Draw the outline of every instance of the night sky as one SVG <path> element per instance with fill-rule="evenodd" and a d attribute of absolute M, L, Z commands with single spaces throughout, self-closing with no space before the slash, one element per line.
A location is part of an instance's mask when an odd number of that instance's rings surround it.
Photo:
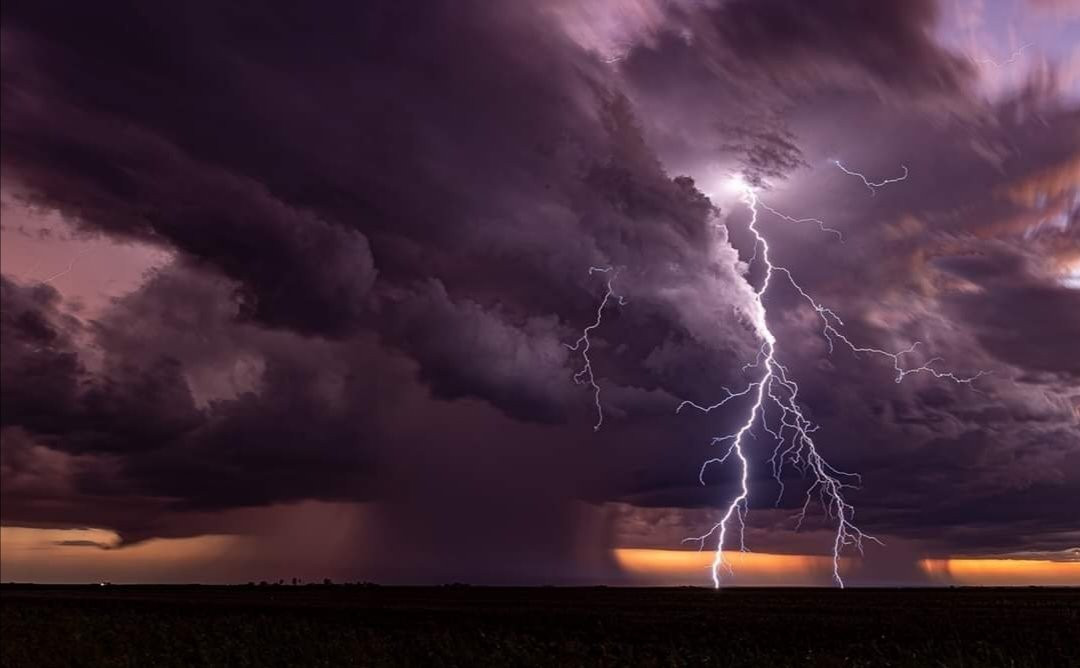
<path fill-rule="evenodd" d="M 861 487 L 846 491 L 860 527 L 885 543 L 843 553 L 849 583 L 1080 583 L 1080 6 L 1075 0 L 623 0 L 519 2 L 93 3 L 5 0 L 2 12 L 1 559 L 3 580 L 228 582 L 298 577 L 400 582 L 709 584 L 708 555 L 681 541 L 708 531 L 738 491 L 738 468 L 729 460 L 698 475 L 702 462 L 723 452 L 711 439 L 738 430 L 751 404 L 738 401 L 707 414 L 675 408 L 684 400 L 709 405 L 756 378 L 755 292 L 765 279 L 742 184 L 788 219 L 758 211 L 772 260 L 845 322 L 844 333 L 860 346 L 896 352 L 921 342 L 904 360 L 973 382 L 913 373 L 897 384 L 892 359 L 828 346 L 819 316 L 789 283 L 776 278 L 762 301 L 820 451 L 836 469 L 862 475 Z M 731 583 L 828 583 L 835 521 L 814 504 L 797 532 L 793 521 L 810 481 L 792 467 L 773 480 L 771 436 L 758 425 L 744 443 L 750 465 L 745 555 L 736 555 Z M 610 298 L 589 340 L 604 422 L 599 430 L 591 387 L 573 382 L 584 360 L 571 346 L 596 317 L 609 278 L 622 303 Z M 878 182 L 908 172 L 907 179 L 870 189 L 835 162 Z"/>

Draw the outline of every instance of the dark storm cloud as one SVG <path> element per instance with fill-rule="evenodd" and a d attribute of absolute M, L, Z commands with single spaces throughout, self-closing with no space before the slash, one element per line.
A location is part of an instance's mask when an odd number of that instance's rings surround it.
<path fill-rule="evenodd" d="M 954 96 L 965 92 L 975 73 L 970 61 L 944 48 L 932 35 L 939 10 L 933 0 L 886 0 L 869 6 L 856 0 L 827 0 L 810 5 L 793 0 L 737 0 L 713 5 L 673 5 L 671 30 L 654 46 L 641 46 L 641 67 L 666 65 L 678 69 L 693 63 L 699 72 L 708 71 L 714 80 L 742 79 L 741 87 L 751 82 L 766 89 L 760 93 L 764 98 L 810 92 L 823 86 L 834 91 L 870 89 L 883 96 Z M 636 64 L 631 58 L 629 71 L 636 74 Z"/>
<path fill-rule="evenodd" d="M 858 93 L 809 102 L 787 115 L 811 164 L 791 176 L 797 192 L 764 190 L 760 197 L 788 214 L 818 215 L 844 231 L 844 245 L 810 227 L 800 230 L 765 214 L 759 224 L 768 231 L 774 260 L 784 263 L 816 299 L 838 308 L 854 341 L 886 350 L 903 350 L 917 340 L 923 344 L 907 361 L 913 367 L 939 356 L 936 368 L 970 375 L 981 369 L 992 372 L 973 386 L 915 376 L 894 384 L 889 361 L 839 350 L 830 355 L 820 334 L 820 321 L 798 294 L 782 285 L 769 293 L 770 316 L 811 418 L 823 425 L 817 440 L 834 466 L 863 474 L 863 491 L 851 491 L 863 526 L 920 538 L 934 551 L 1013 550 L 1026 542 L 1059 550 L 1078 540 L 1067 499 L 1076 489 L 1078 396 L 1071 351 L 1078 336 L 1071 314 L 1080 312 L 1080 292 L 1062 282 L 1062 269 L 1077 260 L 1075 201 L 1080 184 L 1075 169 L 1080 143 L 1075 109 L 1061 106 L 1053 95 L 1030 88 L 947 123 L 938 114 L 875 104 Z M 712 471 L 706 493 L 661 464 L 626 488 L 626 500 L 639 506 L 700 507 L 737 494 L 738 480 L 734 471 Z M 776 487 L 767 461 L 771 445 L 754 442 L 752 525 L 771 528 Z M 911 168 L 909 180 L 870 196 L 860 181 L 839 172 L 831 162 L 839 147 L 870 174 L 890 174 L 901 162 Z M 789 517 L 801 505 L 806 482 L 789 469 L 779 507 Z M 737 210 L 727 220 L 735 236 L 746 215 Z M 827 528 L 830 522 L 816 515 L 805 526 Z M 685 531 L 689 534 L 711 527 L 708 517 Z M 675 356 L 692 366 L 692 356 L 680 351 Z M 731 427 L 713 423 L 717 434 Z M 672 111 L 678 118 L 690 104 Z"/>
<path fill-rule="evenodd" d="M 1076 228 L 1070 221 L 1069 204 L 1080 186 L 1072 166 L 1080 153 L 1075 112 L 1048 104 L 1041 114 L 1012 115 L 1016 100 L 1007 99 L 985 112 L 990 121 L 965 121 L 947 130 L 930 119 L 889 117 L 891 142 L 879 144 L 874 152 L 908 164 L 912 175 L 903 185 L 867 198 L 857 179 L 849 186 L 855 195 L 843 203 L 861 210 L 868 223 L 842 228 L 848 244 L 832 246 L 827 267 L 795 252 L 788 237 L 779 237 L 775 252 L 822 302 L 839 305 L 855 341 L 876 341 L 883 350 L 902 350 L 916 340 L 924 343 L 908 361 L 916 365 L 938 356 L 936 367 L 969 375 L 980 369 L 992 372 L 969 387 L 912 376 L 899 385 L 890 381 L 887 363 L 807 346 L 794 362 L 808 406 L 829 436 L 831 461 L 842 469 L 862 472 L 865 491 L 855 494 L 862 522 L 898 534 L 932 537 L 948 549 L 1012 549 L 1026 542 L 1063 550 L 1076 542 L 1075 521 L 1063 510 L 1078 476 L 1076 383 L 1071 342 L 1079 335 L 1072 314 L 1080 311 L 1080 293 L 1064 284 L 1061 268 L 1076 257 Z M 776 323 L 783 340 L 792 341 L 813 330 L 814 319 L 792 318 Z M 1001 146 L 1000 160 L 988 161 L 984 152 L 972 149 L 978 143 Z M 805 311 L 796 294 L 786 296 L 788 308 Z M 829 145 L 829 130 L 824 130 L 814 140 Z M 811 174 L 811 189 L 829 178 Z"/>
<path fill-rule="evenodd" d="M 1008 447 L 992 447 L 985 429 L 972 429 L 952 438 L 938 438 L 928 441 L 890 476 L 892 501 L 870 510 L 869 520 L 892 534 L 912 536 L 931 535 L 938 544 L 959 552 L 977 553 L 981 550 L 1007 552 L 1020 549 L 1060 550 L 1069 548 L 1077 539 L 1075 515 L 1066 499 L 1080 480 L 1080 463 L 1075 446 L 1075 435 L 1069 428 L 1027 429 L 1011 434 Z M 938 480 L 927 480 L 931 470 Z"/>
<path fill-rule="evenodd" d="M 1076 354 L 1076 341 L 1080 341 L 1080 294 L 1077 290 L 1043 280 L 1027 271 L 1022 257 L 1004 255 L 997 257 L 989 256 L 952 258 L 946 271 L 964 276 L 984 289 L 950 296 L 946 303 L 955 312 L 957 319 L 968 323 L 986 350 L 999 359 L 1025 369 L 1071 376 L 1074 382 L 1080 375 L 1080 360 Z"/>
<path fill-rule="evenodd" d="M 888 362 L 826 351 L 815 316 L 790 290 L 769 294 L 771 322 L 834 465 L 865 474 L 866 490 L 856 498 L 867 527 L 989 550 L 1023 546 L 997 527 L 1029 503 L 1024 535 L 1043 549 L 1058 549 L 1072 520 L 1052 503 L 1076 491 L 1074 378 L 1069 352 L 1077 291 L 1060 284 L 1060 266 L 1072 257 L 1076 216 L 1059 222 L 1073 188 L 1060 171 L 1077 152 L 1075 113 L 1051 106 L 1048 88 L 989 106 L 970 98 L 973 67 L 932 40 L 934 2 L 774 1 L 671 6 L 662 26 L 618 62 L 606 63 L 570 40 L 551 17 L 520 3 L 357 3 L 293 9 L 283 6 L 4 3 L 2 156 L 5 180 L 29 203 L 58 209 L 85 233 L 168 247 L 178 259 L 99 315 L 76 321 L 55 290 L 3 280 L 3 520 L 109 526 L 127 541 L 216 530 L 215 512 L 308 500 L 375 502 L 381 510 L 366 539 L 385 548 L 380 569 L 453 575 L 477 567 L 509 578 L 610 545 L 608 526 L 582 539 L 577 500 L 706 510 L 734 488 L 734 471 L 717 469 L 702 488 L 694 478 L 713 434 L 727 433 L 740 414 L 672 415 L 679 400 L 715 401 L 718 387 L 742 383 L 757 346 L 748 307 L 753 297 L 744 205 L 722 212 L 700 192 L 716 185 L 675 175 L 713 161 L 760 184 L 790 178 L 797 193 L 762 195 L 791 214 L 813 206 L 845 231 L 846 245 L 764 216 L 774 252 L 814 294 L 843 313 L 853 339 L 889 350 L 924 341 L 913 362 L 943 356 L 950 368 L 995 370 L 974 389 L 915 377 L 897 386 Z M 581 360 L 567 347 L 594 318 L 608 277 L 627 305 L 610 304 L 591 348 L 608 422 L 594 435 L 592 394 L 569 380 Z M 859 182 L 820 164 L 839 148 L 876 173 L 910 165 L 910 181 L 870 197 Z M 789 470 L 789 491 L 774 514 L 770 470 L 756 467 L 754 508 L 767 523 L 801 503 L 802 482 Z M 962 488 L 957 497 L 921 504 L 944 487 Z"/>
<path fill-rule="evenodd" d="M 389 368 L 384 360 L 365 358 L 356 340 L 346 349 L 323 343 L 306 343 L 295 335 L 265 333 L 229 318 L 238 309 L 228 282 L 173 268 L 153 278 L 143 288 L 118 303 L 104 319 L 90 325 L 102 354 L 100 368 L 91 369 L 86 354 L 62 346 L 71 342 L 56 330 L 57 313 L 50 311 L 51 288 L 22 288 L 3 279 L 4 364 L 3 425 L 30 431 L 30 442 L 77 458 L 71 481 L 79 494 L 108 499 L 128 496 L 158 499 L 146 511 L 228 508 L 310 498 L 363 498 L 372 492 L 368 476 L 379 448 L 363 446 L 380 440 L 372 411 L 380 368 Z M 106 521 L 128 539 L 138 536 L 143 517 L 112 517 L 106 502 L 97 521 Z M 37 466 L 32 459 L 7 461 L 5 481 Z M 237 380 L 245 352 L 257 356 L 259 370 Z M 21 448 L 26 436 L 7 432 L 4 449 Z M 5 508 L 5 517 L 17 518 L 19 501 Z M 199 406 L 191 390 L 209 394 Z"/>
<path fill-rule="evenodd" d="M 169 440 L 192 426 L 196 418 L 177 360 L 162 356 L 142 368 L 119 360 L 113 375 L 95 384 L 83 365 L 70 334 L 62 330 L 64 318 L 55 311 L 57 293 L 47 286 L 26 288 L 13 284 L 5 278 L 2 283 L 3 297 L 2 328 L 4 343 L 2 425 L 16 425 L 32 430 L 61 449 L 72 452 L 123 452 L 130 449 L 151 447 Z"/>
<path fill-rule="evenodd" d="M 391 336 L 407 350 L 414 351 L 422 367 L 422 378 L 430 383 L 435 394 L 449 399 L 477 393 L 492 398 L 492 402 L 512 415 L 544 421 L 558 420 L 564 416 L 560 400 L 569 393 L 565 373 L 570 352 L 561 342 L 570 337 L 554 316 L 531 318 L 520 323 L 508 322 L 500 316 L 498 310 L 488 311 L 472 300 L 454 304 L 441 283 L 434 281 L 421 287 L 421 294 L 407 296 L 391 316 Z"/>
<path fill-rule="evenodd" d="M 0 276 L 0 334 L 4 345 L 0 364 L 3 372 L 0 376 L 3 400 L 2 421 L 4 425 L 26 423 L 48 428 L 48 420 L 41 420 L 40 406 L 68 404 L 76 392 L 80 365 L 71 336 L 79 325 L 74 318 L 65 317 L 56 309 L 62 299 L 53 287 L 43 285 L 32 288 L 22 287 Z"/>
<path fill-rule="evenodd" d="M 937 12 L 934 0 L 890 0 L 870 5 L 853 0 L 830 0 L 812 3 L 784 0 L 740 1 L 711 4 L 671 3 L 668 23 L 629 52 L 618 66 L 642 112 L 649 137 L 667 164 L 689 169 L 715 163 L 727 168 L 738 167 L 751 182 L 784 177 L 806 164 L 804 154 L 786 120 L 791 109 L 810 104 L 816 97 L 858 95 L 895 105 L 953 109 L 969 106 L 964 96 L 976 72 L 969 61 L 937 44 L 931 34 Z"/>
<path fill-rule="evenodd" d="M 761 67 L 769 76 L 789 80 L 807 76 L 814 77 L 833 69 L 841 71 L 854 70 L 888 90 L 918 93 L 957 93 L 974 70 L 968 61 L 943 49 L 930 35 L 937 13 L 937 3 L 932 0 L 887 0 L 870 4 L 853 0 L 831 0 L 810 4 L 794 0 L 736 1 L 719 4 L 707 17 L 710 29 L 715 30 L 715 40 L 729 49 L 734 57 L 752 67 Z"/>
<path fill-rule="evenodd" d="M 573 569 L 602 553 L 608 533 L 582 539 L 574 497 L 582 478 L 595 477 L 600 450 L 576 458 L 575 470 L 564 470 L 577 444 L 509 419 L 484 403 L 435 400 L 416 381 L 416 364 L 381 347 L 371 334 L 339 342 L 311 339 L 238 321 L 232 283 L 197 270 L 174 267 L 162 271 L 88 327 L 104 356 L 99 368 L 82 371 L 82 385 L 71 401 L 80 408 L 97 387 L 114 382 L 115 365 L 138 369 L 168 350 L 184 373 L 185 403 L 197 402 L 197 421 L 172 439 L 131 439 L 124 416 L 96 415 L 95 449 L 88 450 L 69 411 L 42 400 L 37 405 L 42 420 L 54 425 L 49 433 L 12 426 L 3 433 L 3 515 L 5 522 L 47 526 L 57 523 L 107 527 L 118 532 L 123 546 L 153 537 L 252 530 L 241 521 L 220 517 L 222 511 L 316 499 L 349 502 L 378 500 L 378 509 L 361 535 L 342 536 L 354 554 L 347 575 L 393 579 L 469 577 L 495 581 L 584 577 Z M 14 389 L 3 394 L 4 405 L 25 403 L 18 390 L 29 379 L 4 372 Z M 14 311 L 5 300 L 4 316 Z"/>
<path fill-rule="evenodd" d="M 730 256 L 715 268 L 713 208 L 688 179 L 671 180 L 643 141 L 629 105 L 608 83 L 603 66 L 522 8 L 425 3 L 422 7 L 362 5 L 296 13 L 273 7 L 251 14 L 235 8 L 163 5 L 151 13 L 115 5 L 94 10 L 4 4 L 3 171 L 30 203 L 58 208 L 86 231 L 160 244 L 179 252 L 179 260 L 83 329 L 102 367 L 80 357 L 70 361 L 81 378 L 67 409 L 52 397 L 4 392 L 4 405 L 33 404 L 41 419 L 14 419 L 5 434 L 5 522 L 70 522 L 111 527 L 126 540 L 213 530 L 190 513 L 306 499 L 380 500 L 383 514 L 367 540 L 392 552 L 387 568 L 438 569 L 461 573 L 482 560 L 489 572 L 525 572 L 566 560 L 579 540 L 572 501 L 585 479 L 602 480 L 599 448 L 568 469 L 563 463 L 591 420 L 589 394 L 571 383 L 568 342 L 593 318 L 604 281 L 587 273 L 589 266 L 631 267 L 618 282 L 656 338 L 673 329 L 699 349 L 715 348 L 727 333 L 700 309 L 699 297 L 711 294 L 712 310 L 730 316 L 742 290 Z M 611 393 L 627 413 L 663 399 L 665 413 L 675 404 L 647 370 L 639 385 Z M 564 436 L 539 435 L 464 397 L 480 397 L 530 423 L 575 420 Z M 647 357 L 647 345 L 618 352 L 596 335 L 596 359 Z M 606 548 L 606 532 L 583 540 L 592 549 Z M 16 388 L 26 380 L 17 368 L 4 376 Z M 441 401 L 426 398 L 418 376 Z"/>
<path fill-rule="evenodd" d="M 305 331 L 335 334 L 352 326 L 361 313 L 375 274 L 368 244 L 362 233 L 329 224 L 312 213 L 281 202 L 255 181 L 189 157 L 171 143 L 113 116 L 86 113 L 69 100 L 37 97 L 37 93 L 12 84 L 5 73 L 7 96 L 3 116 L 5 147 L 12 159 L 7 164 L 30 190 L 30 200 L 58 208 L 90 228 L 120 237 L 155 242 L 164 241 L 182 251 L 219 267 L 246 287 L 245 308 L 261 321 Z M 40 113 L 40 104 L 50 104 L 53 114 Z M 42 145 L 57 147 L 51 152 Z"/>
<path fill-rule="evenodd" d="M 377 4 L 298 14 L 282 8 L 256 13 L 216 7 L 161 8 L 152 15 L 115 6 L 83 16 L 69 8 L 60 22 L 38 5 L 7 7 L 4 112 L 4 164 L 30 200 L 58 207 L 86 228 L 162 242 L 213 265 L 240 282 L 246 312 L 264 324 L 335 337 L 365 327 L 384 328 L 385 317 L 372 315 L 373 301 L 412 294 L 424 308 L 427 280 L 437 276 L 453 302 L 469 298 L 485 309 L 497 304 L 520 323 L 541 311 L 579 322 L 587 318 L 594 296 L 582 277 L 589 265 L 632 265 L 640 272 L 676 264 L 688 275 L 701 267 L 710 207 L 689 181 L 671 182 L 642 140 L 629 108 L 607 81 L 600 65 L 523 8 L 484 9 L 460 4 L 388 8 Z M 481 369 L 476 386 L 454 390 L 490 398 L 499 397 Z M 419 358 L 436 362 L 446 352 L 417 350 L 414 337 L 406 341 Z M 472 366 L 484 365 L 483 344 L 472 352 Z M 369 299 L 376 269 L 382 279 Z M 177 63 L 177 53 L 199 54 Z M 502 276 L 493 290 L 491 274 Z"/>

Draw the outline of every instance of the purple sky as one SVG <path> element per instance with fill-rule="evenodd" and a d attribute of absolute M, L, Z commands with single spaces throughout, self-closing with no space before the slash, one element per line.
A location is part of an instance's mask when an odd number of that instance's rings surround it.
<path fill-rule="evenodd" d="M 737 468 L 717 465 L 698 483 L 700 462 L 718 454 L 710 439 L 738 428 L 748 407 L 675 415 L 681 401 L 709 404 L 743 384 L 761 341 L 754 326 L 754 291 L 763 279 L 733 176 L 755 185 L 762 201 L 793 218 L 819 218 L 844 238 L 762 213 L 773 259 L 844 320 L 846 333 L 861 345 L 895 351 L 922 342 L 909 361 L 981 379 L 966 385 L 917 374 L 897 384 L 891 360 L 827 348 L 818 317 L 794 290 L 779 283 L 765 295 L 767 315 L 823 453 L 836 468 L 862 475 L 862 488 L 848 492 L 862 528 L 886 543 L 846 565 L 856 583 L 927 582 L 925 559 L 1006 556 L 1080 562 L 1080 9 L 1072 0 L 821 0 L 454 2 L 77 4 L 13 0 L 2 5 L 2 332 L 0 456 L 4 580 L 334 578 L 413 582 L 635 582 L 617 548 L 677 549 L 712 526 L 737 490 Z M 827 555 L 833 522 L 816 507 L 797 532 L 792 524 L 808 482 L 791 469 L 778 503 L 766 431 L 746 441 L 751 463 L 747 547 L 764 554 Z M 605 418 L 598 432 L 592 394 L 571 380 L 582 359 L 567 347 L 594 318 L 606 283 L 589 267 L 615 267 L 623 305 L 609 304 L 591 342 Z M 873 190 L 836 167 L 836 160 L 876 181 L 910 170 L 908 179 Z"/>

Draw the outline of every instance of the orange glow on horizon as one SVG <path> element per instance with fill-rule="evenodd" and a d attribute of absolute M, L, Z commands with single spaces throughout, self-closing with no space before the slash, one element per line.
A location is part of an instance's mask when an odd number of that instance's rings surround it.
<path fill-rule="evenodd" d="M 982 558 L 919 559 L 917 566 L 926 579 L 911 581 L 911 585 L 1019 586 L 1080 586 L 1080 562 L 1038 559 Z M 731 566 L 731 572 L 724 575 L 723 580 L 733 585 L 776 586 L 810 586 L 831 585 L 831 557 L 822 555 L 777 554 L 733 551 L 725 553 L 725 558 Z M 624 572 L 642 585 L 691 585 L 710 586 L 709 573 L 714 555 L 712 551 L 623 548 L 612 551 L 617 562 Z M 873 565 L 851 558 L 842 558 L 840 571 L 848 573 L 865 565 L 871 583 Z"/>
<path fill-rule="evenodd" d="M 208 535 L 184 538 L 154 538 L 134 545 L 119 547 L 120 537 L 113 531 L 95 528 L 71 529 L 51 529 L 2 526 L 0 530 L 0 571 L 4 582 L 71 583 L 109 581 L 118 583 L 207 581 L 215 564 L 239 552 L 243 540 L 234 536 Z"/>
<path fill-rule="evenodd" d="M 831 581 L 832 557 L 816 555 L 777 554 L 733 551 L 725 553 L 725 561 L 731 566 L 732 572 L 725 575 L 725 580 L 738 585 L 805 586 L 826 584 Z M 631 548 L 614 549 L 615 559 L 622 570 L 644 584 L 668 584 L 707 585 L 714 554 L 710 549 L 701 551 Z M 841 569 L 846 570 L 849 560 L 841 559 Z"/>
<path fill-rule="evenodd" d="M 924 559 L 919 562 L 920 569 L 935 582 L 965 585 L 988 585 L 1017 586 L 1039 585 L 1046 586 L 1080 586 L 1080 562 L 1022 559 L 982 558 L 952 558 L 948 559 Z"/>
<path fill-rule="evenodd" d="M 231 535 L 205 535 L 186 538 L 159 538 L 120 548 L 117 533 L 101 529 L 50 529 L 0 526 L 0 579 L 5 581 L 46 582 L 234 582 L 266 578 L 282 569 L 262 561 L 268 550 L 250 537 Z M 963 558 L 922 559 L 908 563 L 915 568 L 909 585 L 1010 586 L 1080 586 L 1080 561 L 1009 558 Z M 724 554 L 733 571 L 724 574 L 723 582 L 738 586 L 831 586 L 832 557 L 826 555 L 780 554 L 735 551 Z M 710 551 L 622 548 L 611 551 L 616 563 L 633 584 L 711 586 L 709 572 L 714 554 Z M 843 558 L 840 571 L 868 583 L 874 583 L 874 559 Z M 269 554 L 278 554 L 284 547 L 276 544 Z M 321 558 L 337 552 L 327 548 Z"/>

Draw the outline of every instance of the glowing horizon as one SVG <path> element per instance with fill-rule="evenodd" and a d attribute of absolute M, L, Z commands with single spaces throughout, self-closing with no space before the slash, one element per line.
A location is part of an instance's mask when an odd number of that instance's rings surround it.
<path fill-rule="evenodd" d="M 238 582 L 237 578 L 204 578 L 208 566 L 232 560 L 237 567 L 259 550 L 249 537 L 238 535 L 205 535 L 180 538 L 158 538 L 119 548 L 119 536 L 111 530 L 96 528 L 65 529 L 0 526 L 0 579 L 6 582 L 72 583 L 108 581 L 118 583 L 203 581 L 210 583 Z M 924 577 L 908 584 L 932 586 L 1080 586 L 1080 562 L 989 555 L 985 557 L 964 556 L 923 558 L 915 562 L 913 572 Z M 724 555 L 733 572 L 726 575 L 729 584 L 737 586 L 829 586 L 832 575 L 832 554 L 745 552 L 735 550 Z M 715 554 L 710 550 L 639 548 L 622 547 L 610 550 L 621 576 L 630 578 L 630 584 L 646 586 L 703 585 Z M 874 562 L 853 557 L 842 557 L 839 568 L 847 575 L 855 575 Z M 252 573 L 247 579 L 270 578 L 270 573 Z M 865 585 L 868 573 L 854 584 Z"/>
<path fill-rule="evenodd" d="M 979 558 L 966 557 L 926 558 L 915 562 L 919 573 L 927 579 L 908 583 L 913 586 L 1080 586 L 1080 562 L 988 556 Z M 727 575 L 730 584 L 738 586 L 828 586 L 831 580 L 833 555 L 788 554 L 734 551 L 724 555 L 733 570 Z M 615 559 L 624 572 L 641 580 L 641 584 L 701 585 L 701 575 L 711 568 L 714 554 L 710 551 L 640 548 L 616 548 L 613 552 Z M 864 561 L 855 557 L 841 557 L 840 571 L 855 572 Z M 855 586 L 869 586 L 856 581 Z"/>

